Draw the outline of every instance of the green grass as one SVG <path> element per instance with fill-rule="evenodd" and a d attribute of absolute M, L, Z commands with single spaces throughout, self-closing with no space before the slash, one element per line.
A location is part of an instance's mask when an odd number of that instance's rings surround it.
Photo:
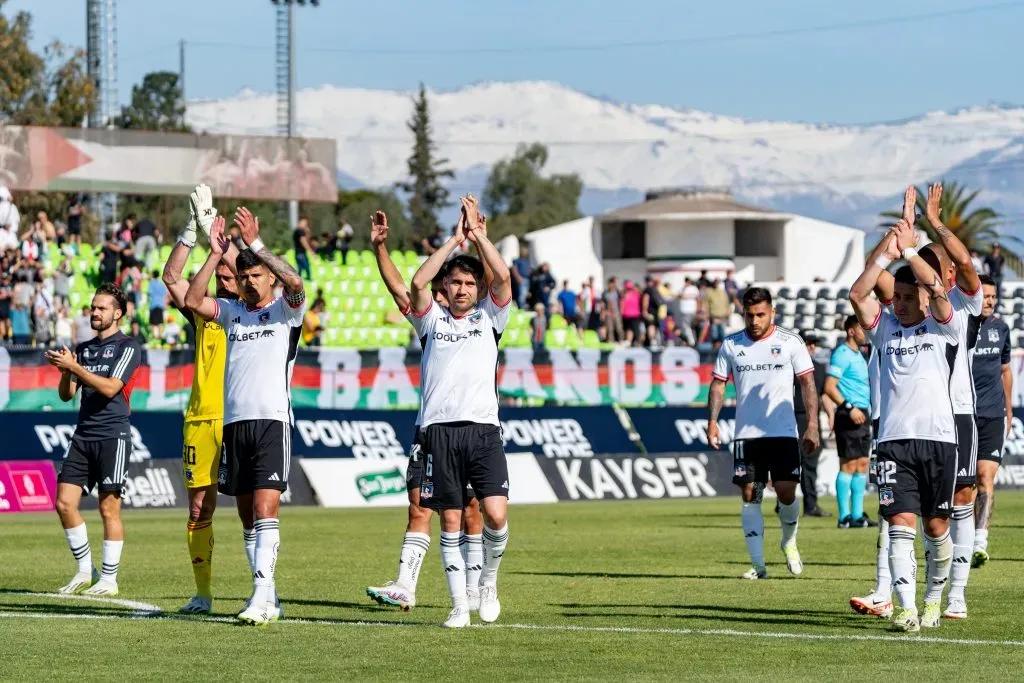
<path fill-rule="evenodd" d="M 690 680 L 780 678 L 806 680 L 937 680 L 960 671 L 1000 680 L 1019 677 L 1024 646 L 1007 644 L 955 644 L 887 634 L 885 621 L 853 614 L 846 601 L 873 585 L 875 530 L 836 530 L 833 520 L 802 520 L 799 538 L 807 568 L 799 579 L 788 576 L 778 548 L 778 522 L 765 502 L 770 580 L 751 582 L 736 578 L 748 567 L 739 524 L 738 499 L 677 502 L 580 503 L 512 508 L 510 543 L 500 575 L 503 626 L 448 632 L 438 628 L 449 608 L 435 538 L 420 581 L 419 606 L 409 614 L 379 608 L 365 598 L 364 587 L 393 577 L 405 510 L 343 510 L 289 509 L 283 512 L 278 584 L 289 620 L 260 630 L 212 621 L 161 619 L 0 618 L 0 679 L 77 679 L 316 680 L 333 679 L 426 680 Z M 126 616 L 130 610 L 116 605 L 25 596 L 22 592 L 51 592 L 71 576 L 74 566 L 54 515 L 13 515 L 0 517 L 0 613 Z M 970 619 L 924 633 L 927 638 L 1022 641 L 1021 595 L 1024 591 L 1024 494 L 1000 493 L 997 518 L 991 533 L 992 563 L 972 573 L 969 591 Z M 128 512 L 120 598 L 145 601 L 172 612 L 191 595 L 192 578 L 184 543 L 183 511 Z M 225 508 L 216 525 L 215 584 L 217 615 L 233 617 L 250 593 L 238 520 Z M 96 515 L 88 515 L 95 561 L 99 563 L 100 527 Z M 508 629 L 511 624 L 576 627 L 583 630 Z M 832 639 L 780 638 L 768 634 L 818 634 Z M 592 630 L 600 627 L 638 629 L 631 632 Z"/>

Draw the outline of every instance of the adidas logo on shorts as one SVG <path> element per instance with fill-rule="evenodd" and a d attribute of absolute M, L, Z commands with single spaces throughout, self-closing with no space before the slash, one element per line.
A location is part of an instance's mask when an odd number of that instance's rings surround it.
<path fill-rule="evenodd" d="M 103 482 L 104 485 L 109 485 L 113 484 L 113 483 L 110 477 L 106 477 Z"/>
<path fill-rule="evenodd" d="M 965 468 L 963 468 L 959 471 L 957 476 L 961 477 L 965 477 L 968 476 Z"/>
<path fill-rule="evenodd" d="M 268 479 L 270 481 L 280 481 L 280 477 L 279 477 L 278 473 L 274 472 Z"/>

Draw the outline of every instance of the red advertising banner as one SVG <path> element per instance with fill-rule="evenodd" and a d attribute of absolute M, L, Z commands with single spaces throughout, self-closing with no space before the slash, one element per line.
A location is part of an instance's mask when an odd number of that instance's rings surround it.
<path fill-rule="evenodd" d="M 54 462 L 48 460 L 0 462 L 0 512 L 45 512 L 54 510 L 57 487 L 57 477 Z"/>

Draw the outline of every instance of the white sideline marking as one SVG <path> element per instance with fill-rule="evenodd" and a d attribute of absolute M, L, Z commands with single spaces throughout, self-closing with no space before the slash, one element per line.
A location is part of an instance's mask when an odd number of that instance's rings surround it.
<path fill-rule="evenodd" d="M 1024 640 L 989 640 L 910 635 L 909 636 L 874 634 L 818 634 L 763 631 L 753 632 L 725 629 L 652 628 L 632 627 L 516 624 L 491 624 L 485 626 L 476 624 L 471 628 L 484 630 L 501 629 L 560 632 L 714 636 L 822 641 L 878 641 L 894 643 L 904 642 L 1013 647 L 1024 647 Z M 123 606 L 135 610 L 124 615 L 104 614 L 57 614 L 38 612 L 0 612 L 0 618 L 121 620 L 168 620 L 201 621 L 220 623 L 237 623 L 236 618 L 223 616 L 186 615 L 164 612 L 157 606 L 146 603 L 120 599 L 89 596 L 40 593 L 13 593 L 17 595 L 62 599 L 77 599 Z M 275 624 L 321 625 L 339 627 L 420 628 L 440 628 L 438 626 L 415 623 L 325 620 L 296 618 L 287 618 Z"/>

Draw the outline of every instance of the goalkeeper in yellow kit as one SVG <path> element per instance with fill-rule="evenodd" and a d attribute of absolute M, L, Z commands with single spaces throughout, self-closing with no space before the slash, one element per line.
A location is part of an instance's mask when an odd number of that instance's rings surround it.
<path fill-rule="evenodd" d="M 212 520 L 217 500 L 217 486 L 221 452 L 224 397 L 224 378 L 227 342 L 225 332 L 218 323 L 194 317 L 183 305 L 189 283 L 181 276 L 191 250 L 196 245 L 197 231 L 201 230 L 209 237 L 210 227 L 217 214 L 210 189 L 200 184 L 190 198 L 191 217 L 165 264 L 162 278 L 167 287 L 173 302 L 195 329 L 195 350 L 194 373 L 189 404 L 185 416 L 182 457 L 183 475 L 189 498 L 189 516 L 187 526 L 187 544 L 196 584 L 196 595 L 178 611 L 189 614 L 206 614 L 212 610 L 212 558 L 214 542 Z M 238 251 L 233 244 L 225 254 L 216 272 L 216 296 L 223 298 L 237 298 L 238 289 L 234 266 Z M 252 566 L 256 532 L 252 528 L 243 530 L 247 555 Z"/>

